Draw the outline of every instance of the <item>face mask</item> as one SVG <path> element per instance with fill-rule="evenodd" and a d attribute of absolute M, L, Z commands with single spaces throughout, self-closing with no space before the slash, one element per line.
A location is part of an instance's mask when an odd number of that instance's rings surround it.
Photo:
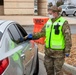
<path fill-rule="evenodd" d="M 53 15 L 49 15 L 50 20 L 51 19 L 55 17 Z"/>

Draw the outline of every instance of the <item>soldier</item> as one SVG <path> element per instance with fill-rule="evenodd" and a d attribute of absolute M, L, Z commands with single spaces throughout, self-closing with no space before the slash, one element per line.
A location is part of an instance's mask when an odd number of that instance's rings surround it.
<path fill-rule="evenodd" d="M 61 70 L 64 63 L 64 60 L 65 56 L 68 57 L 70 53 L 71 45 L 72 47 L 71 38 L 71 34 L 69 25 L 67 20 L 66 20 L 62 17 L 59 15 L 59 13 L 61 10 L 62 9 L 55 6 L 53 6 L 48 9 L 49 17 L 50 17 L 46 24 L 45 26 L 44 24 L 44 26 L 41 31 L 41 32 L 33 34 L 29 34 L 28 37 L 28 38 L 33 39 L 38 39 L 45 36 L 46 37 L 45 44 L 45 52 L 44 63 L 47 73 L 47 75 L 63 75 L 63 72 Z"/>

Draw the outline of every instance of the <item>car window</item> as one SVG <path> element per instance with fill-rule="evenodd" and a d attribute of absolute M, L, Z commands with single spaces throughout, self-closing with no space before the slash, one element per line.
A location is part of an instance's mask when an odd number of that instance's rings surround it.
<path fill-rule="evenodd" d="M 0 41 L 1 39 L 3 34 L 4 33 L 0 32 Z"/>
<path fill-rule="evenodd" d="M 69 6 L 66 8 L 71 9 L 71 7 Z"/>
<path fill-rule="evenodd" d="M 74 9 L 76 7 L 74 6 L 68 6 L 68 9 Z"/>
<path fill-rule="evenodd" d="M 27 36 L 27 33 L 21 25 L 17 24 L 16 24 L 21 33 L 23 37 Z"/>
<path fill-rule="evenodd" d="M 74 9 L 75 8 L 76 8 L 75 6 L 70 7 Z"/>
<path fill-rule="evenodd" d="M 18 31 L 15 26 L 16 25 L 10 25 L 10 27 L 8 29 L 9 35 L 10 33 L 10 38 L 15 42 L 19 40 L 21 36 L 20 35 Z"/>
<path fill-rule="evenodd" d="M 59 6 L 63 9 L 65 9 L 67 7 L 65 6 Z"/>

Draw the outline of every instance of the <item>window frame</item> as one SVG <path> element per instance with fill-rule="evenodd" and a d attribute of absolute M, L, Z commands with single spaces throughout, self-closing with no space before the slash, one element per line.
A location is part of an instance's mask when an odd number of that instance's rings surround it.
<path fill-rule="evenodd" d="M 21 35 L 24 37 L 28 35 L 26 31 L 24 29 L 20 24 L 16 23 L 16 25 L 18 29 L 19 30 Z"/>
<path fill-rule="evenodd" d="M 1 41 L 3 34 L 0 30 L 1 35 L 0 40 Z"/>
<path fill-rule="evenodd" d="M 22 37 L 23 39 L 23 37 L 20 32 L 15 23 L 11 23 L 11 24 L 8 28 L 8 32 L 11 39 L 13 41 L 16 43 L 18 43 L 15 41 L 17 41 L 10 30 L 10 27 L 13 25 L 17 31 L 18 34 L 20 38 Z M 19 39 L 19 38 L 18 37 L 18 39 Z"/>

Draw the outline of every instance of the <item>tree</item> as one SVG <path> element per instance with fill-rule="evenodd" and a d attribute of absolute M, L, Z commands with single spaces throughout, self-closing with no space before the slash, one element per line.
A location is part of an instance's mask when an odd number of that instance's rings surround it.
<path fill-rule="evenodd" d="M 54 6 L 53 5 L 51 1 L 48 5 L 48 7 Z"/>
<path fill-rule="evenodd" d="M 62 1 L 57 1 L 56 6 L 59 7 L 59 6 L 64 4 L 65 3 L 61 0 Z"/>

